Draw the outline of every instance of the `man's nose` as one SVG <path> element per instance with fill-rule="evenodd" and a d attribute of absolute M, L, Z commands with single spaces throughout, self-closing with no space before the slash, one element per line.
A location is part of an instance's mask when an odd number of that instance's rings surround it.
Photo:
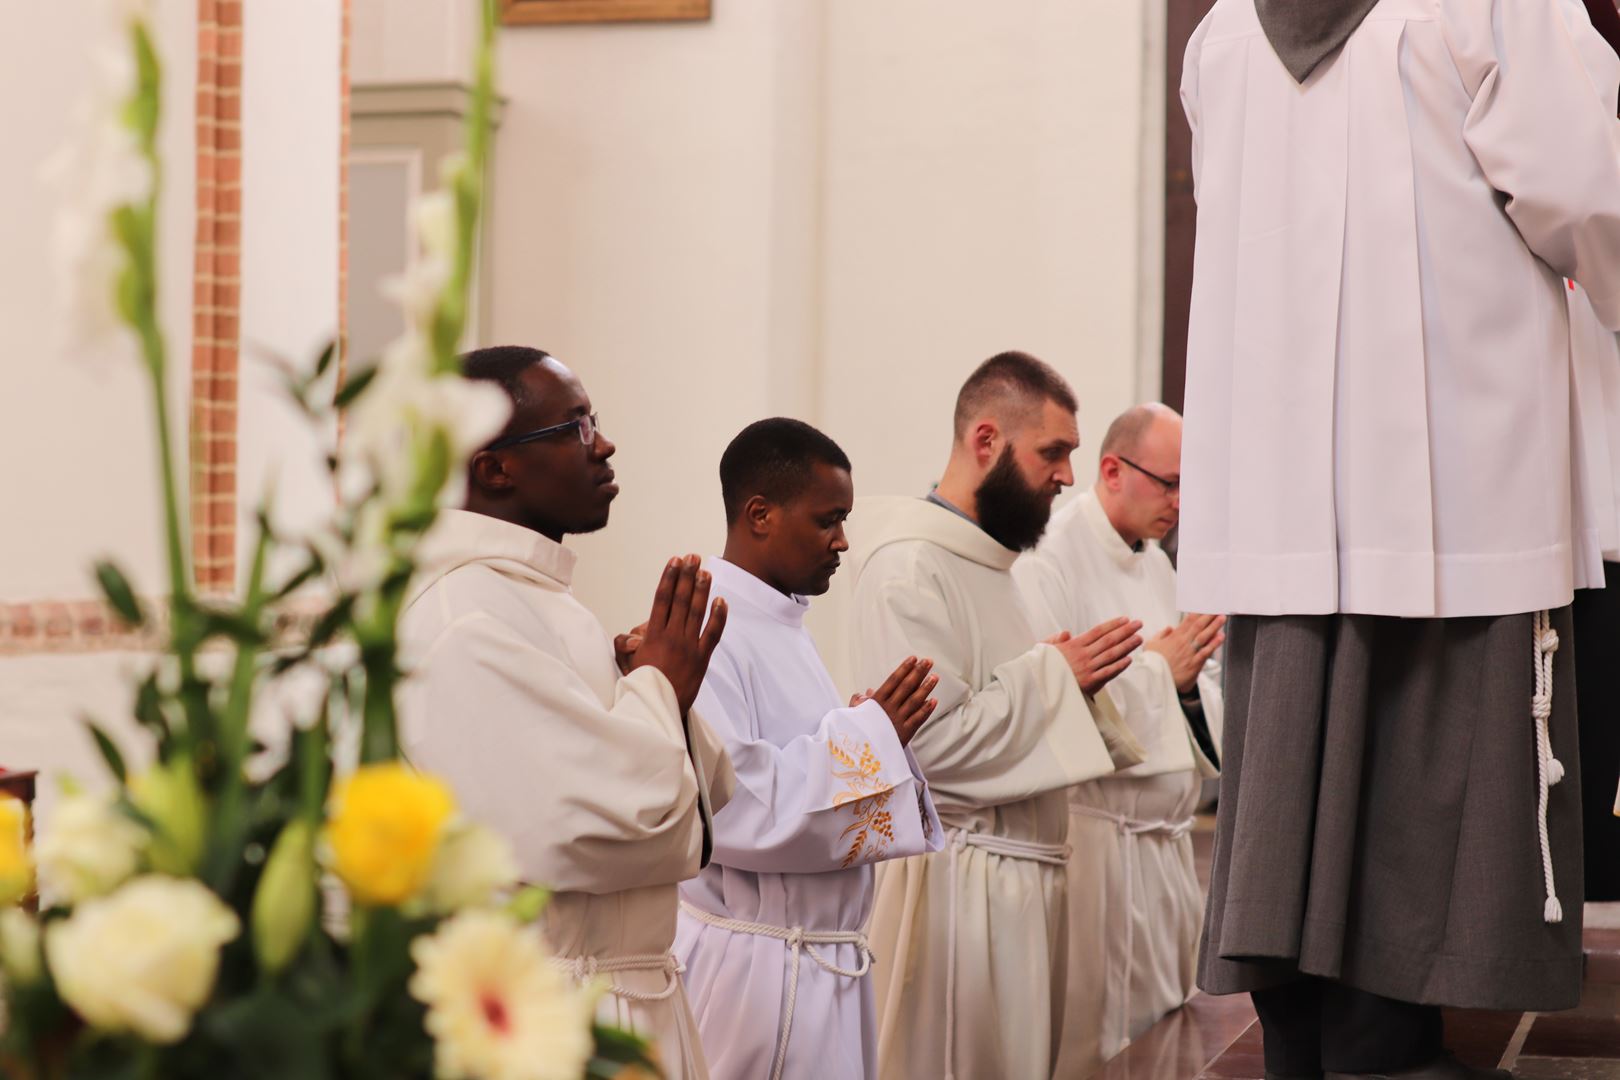
<path fill-rule="evenodd" d="M 834 537 L 830 549 L 836 553 L 841 553 L 845 552 L 849 549 L 849 545 L 844 528 L 841 524 L 835 531 Z"/>
<path fill-rule="evenodd" d="M 616 452 L 616 445 L 603 434 L 598 432 L 591 448 L 593 456 L 598 459 L 604 461 L 612 457 Z"/>
<path fill-rule="evenodd" d="M 1054 478 L 1060 487 L 1066 487 L 1073 486 L 1074 482 L 1074 475 L 1071 462 L 1064 462 L 1055 473 Z"/>

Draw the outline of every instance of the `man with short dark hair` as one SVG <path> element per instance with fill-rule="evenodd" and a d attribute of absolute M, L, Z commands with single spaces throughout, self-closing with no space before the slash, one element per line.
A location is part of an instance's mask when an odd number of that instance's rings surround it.
<path fill-rule="evenodd" d="M 864 928 L 872 907 L 873 863 L 937 849 L 943 836 L 920 770 L 906 745 L 935 708 L 929 660 L 909 656 L 878 686 L 844 705 L 803 622 L 811 597 L 825 593 L 847 547 L 843 525 L 854 504 L 850 463 L 836 442 L 797 419 L 775 418 L 752 423 L 731 442 L 719 468 L 728 528 L 724 557 L 706 560 L 716 595 L 726 600 L 731 622 L 706 676 L 697 705 L 725 744 L 738 776 L 734 798 L 715 819 L 715 860 L 697 878 L 684 884 L 677 952 L 684 963 L 713 1076 L 718 1080 L 837 1077 L 846 1080 L 874 1077 L 877 1033 Z"/>
<path fill-rule="evenodd" d="M 1079 444 L 1073 393 L 1052 368 L 1024 353 L 1002 353 L 979 366 L 959 392 L 949 464 L 929 497 L 863 501 L 857 523 L 855 580 L 849 635 L 857 680 L 869 684 L 909 655 L 933 658 L 940 708 L 912 742 L 949 834 L 948 849 L 880 867 L 873 930 L 880 1018 L 879 1072 L 887 1078 L 940 1077 L 1045 1080 L 1051 1076 L 1063 1013 L 1066 961 L 1065 863 L 1068 857 L 1066 788 L 1141 760 L 1143 751 L 1120 721 L 1102 688 L 1129 665 L 1141 623 L 1118 618 L 1074 637 L 1067 631 L 1038 643 L 1009 572 L 1019 552 L 1037 543 L 1058 491 L 1074 482 L 1069 458 Z"/>
<path fill-rule="evenodd" d="M 1077 785 L 1068 791 L 1070 843 L 1074 850 L 1069 865 L 1069 977 L 1058 1076 L 1087 1076 L 1195 992 L 1194 978 L 1203 904 L 1190 835 L 1203 777 L 1215 775 L 1222 703 L 1219 672 L 1211 657 L 1221 643 L 1222 618 L 1178 612 L 1174 569 L 1157 543 L 1177 523 L 1180 499 L 1181 417 L 1158 403 L 1133 407 L 1114 421 L 1103 440 L 1096 483 L 1057 513 L 1037 548 L 1020 558 L 1013 571 L 1038 634 L 1122 614 L 1142 621 L 1146 644 L 1130 667 L 1111 683 L 1108 694 L 1147 753 L 1147 761 L 1126 770 Z"/>
<path fill-rule="evenodd" d="M 634 651 L 614 643 L 570 591 L 575 556 L 561 541 L 605 526 L 618 488 L 609 462 L 614 452 L 575 373 L 540 350 L 506 347 L 476 351 L 463 359 L 466 375 L 502 385 L 515 406 L 504 432 L 469 460 L 466 510 L 446 510 L 422 547 L 422 563 L 400 628 L 409 677 L 401 703 L 402 744 L 409 761 L 446 779 L 466 814 L 501 832 L 513 845 L 523 880 L 555 890 L 542 920 L 545 936 L 577 977 L 606 980 L 599 1017 L 653 1040 L 668 1078 L 701 1080 L 708 1074 L 671 951 L 676 921 L 676 884 L 698 872 L 710 848 L 710 808 L 724 806 L 732 772 L 718 741 L 691 709 L 725 624 L 726 604 L 716 599 L 704 626 L 710 582 L 694 555 L 668 562 Z"/>

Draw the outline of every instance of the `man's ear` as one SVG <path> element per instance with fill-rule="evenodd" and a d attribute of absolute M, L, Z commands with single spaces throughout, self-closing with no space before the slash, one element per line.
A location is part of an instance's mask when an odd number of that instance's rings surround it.
<path fill-rule="evenodd" d="M 507 490 L 513 487 L 513 479 L 504 467 L 504 462 L 498 454 L 485 450 L 475 452 L 469 463 L 469 473 L 473 486 L 483 491 L 498 491 Z"/>
<path fill-rule="evenodd" d="M 741 519 L 747 524 L 750 534 L 758 538 L 764 538 L 770 531 L 773 505 L 762 496 L 757 494 L 749 497 L 742 509 Z"/>
<path fill-rule="evenodd" d="M 971 444 L 977 463 L 982 467 L 987 468 L 993 465 L 998 455 L 1002 434 L 997 423 L 989 418 L 977 421 L 970 434 Z"/>
<path fill-rule="evenodd" d="M 1118 457 L 1112 454 L 1105 454 L 1100 458 L 1098 473 L 1105 486 L 1108 490 L 1116 492 L 1120 489 L 1122 482 L 1122 465 Z"/>

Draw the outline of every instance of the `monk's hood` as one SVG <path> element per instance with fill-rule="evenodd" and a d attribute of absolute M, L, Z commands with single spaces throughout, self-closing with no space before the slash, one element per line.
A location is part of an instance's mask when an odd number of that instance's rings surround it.
<path fill-rule="evenodd" d="M 429 587 L 456 569 L 473 564 L 484 564 L 508 577 L 559 593 L 570 588 L 577 555 L 569 549 L 529 529 L 480 514 L 458 509 L 443 510 L 416 552 L 418 567 L 407 593 L 407 607 Z"/>
<path fill-rule="evenodd" d="M 873 554 L 892 544 L 920 540 L 936 544 L 963 558 L 997 570 L 1009 571 L 1019 554 L 998 543 L 976 524 L 954 512 L 926 499 L 912 496 L 877 496 L 857 499 L 847 532 L 850 543 L 850 580 L 858 580 Z"/>
<path fill-rule="evenodd" d="M 1377 4 L 1379 0 L 1254 0 L 1259 20 L 1272 47 L 1290 74 L 1301 84 L 1330 55 L 1342 46 Z"/>

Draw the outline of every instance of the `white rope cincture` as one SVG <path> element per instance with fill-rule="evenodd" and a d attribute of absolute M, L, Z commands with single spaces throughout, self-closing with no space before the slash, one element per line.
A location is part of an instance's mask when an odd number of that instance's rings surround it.
<path fill-rule="evenodd" d="M 1130 1045 L 1128 1012 L 1130 999 L 1130 988 L 1134 973 L 1134 882 L 1139 854 L 1137 847 L 1138 837 L 1151 834 L 1161 834 L 1172 841 L 1190 835 L 1196 825 L 1192 817 L 1178 821 L 1133 819 L 1100 808 L 1071 804 L 1070 809 L 1075 814 L 1113 824 L 1123 839 L 1124 908 L 1126 915 L 1124 993 L 1118 996 L 1119 1007 L 1118 1028 L 1123 1047 Z"/>
<path fill-rule="evenodd" d="M 854 979 L 864 978 L 869 972 L 874 958 L 866 937 L 855 931 L 808 931 L 801 927 L 784 928 L 768 924 L 721 917 L 681 900 L 680 907 L 683 912 L 702 923 L 730 932 L 772 938 L 783 941 L 789 949 L 791 957 L 788 994 L 781 1018 L 781 1035 L 771 1073 L 771 1080 L 780 1080 L 783 1074 L 796 1003 L 801 954 L 806 951 L 816 964 L 831 974 Z M 860 955 L 860 966 L 853 970 L 840 967 L 826 959 L 814 946 L 852 944 Z"/>
<path fill-rule="evenodd" d="M 609 975 L 606 991 L 622 1000 L 636 1002 L 655 1002 L 667 1000 L 679 989 L 679 976 L 685 968 L 672 953 L 661 954 L 636 954 L 619 957 L 599 958 L 595 956 L 553 957 L 551 961 L 554 967 L 570 976 L 577 982 L 587 982 L 599 975 Z M 638 991 L 620 986 L 611 978 L 611 974 L 629 971 L 664 971 L 667 985 L 659 992 Z"/>
<path fill-rule="evenodd" d="M 959 852 L 966 847 L 974 847 L 993 855 L 1060 867 L 1067 865 L 1072 849 L 1066 844 L 1057 845 L 1018 840 L 991 834 L 973 833 L 959 828 L 947 831 L 949 879 L 947 973 L 947 994 L 945 1020 L 945 1069 L 942 1080 L 955 1080 L 954 1051 L 956 961 L 958 924 L 957 905 L 958 882 L 957 875 Z"/>
<path fill-rule="evenodd" d="M 1551 628 L 1549 610 L 1535 612 L 1533 623 L 1534 642 L 1535 684 L 1532 705 L 1537 751 L 1539 785 L 1538 830 L 1546 897 L 1543 920 L 1550 924 L 1562 923 L 1563 909 L 1557 896 L 1547 820 L 1550 788 L 1560 782 L 1564 775 L 1563 765 L 1555 758 L 1551 745 L 1549 725 L 1552 712 L 1553 672 L 1553 656 L 1559 646 L 1558 634 Z"/>

